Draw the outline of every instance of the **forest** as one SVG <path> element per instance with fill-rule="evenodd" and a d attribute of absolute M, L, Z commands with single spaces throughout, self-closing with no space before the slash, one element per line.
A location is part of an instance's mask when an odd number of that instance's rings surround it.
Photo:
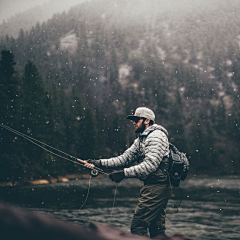
<path fill-rule="evenodd" d="M 163 7 L 159 5 L 162 1 L 153 1 L 147 4 L 143 1 L 132 1 L 102 0 L 88 2 L 78 5 L 66 12 L 56 14 L 47 22 L 35 24 L 30 31 L 20 30 L 18 37 L 1 36 L 0 41 L 1 58 L 0 63 L 0 124 L 3 124 L 81 159 L 94 159 L 111 157 L 123 153 L 131 144 L 136 136 L 131 122 L 125 118 L 140 106 L 147 106 L 155 111 L 157 123 L 165 127 L 169 133 L 169 141 L 176 145 L 180 150 L 186 152 L 190 163 L 190 173 L 199 175 L 240 174 L 240 129 L 239 125 L 240 111 L 239 93 L 240 83 L 240 31 L 239 24 L 240 4 L 234 0 L 218 2 L 214 0 L 209 4 L 203 0 L 200 5 L 195 1 L 183 1 L 189 5 L 171 5 L 171 1 Z M 0 181 L 22 181 L 74 173 L 80 173 L 84 170 L 81 166 L 59 159 L 18 136 L 0 127 Z"/>

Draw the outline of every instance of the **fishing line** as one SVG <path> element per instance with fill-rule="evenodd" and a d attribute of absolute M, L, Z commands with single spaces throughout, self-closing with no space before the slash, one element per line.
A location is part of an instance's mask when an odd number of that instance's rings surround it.
<path fill-rule="evenodd" d="M 111 217 L 109 223 L 111 223 L 113 214 L 114 207 L 116 199 L 117 191 L 117 183 L 116 186 L 114 196 L 113 204 L 111 213 Z"/>
<path fill-rule="evenodd" d="M 40 141 L 26 135 L 8 127 L 2 124 L 1 123 L 1 127 L 2 127 L 17 135 L 22 137 L 27 140 L 39 147 L 56 156 L 72 162 L 76 164 L 82 165 L 84 165 L 80 163 L 70 159 L 64 157 L 49 150 L 42 146 L 37 143 L 36 142 L 40 142 L 39 143 L 51 148 L 52 148 L 51 146 L 47 145 L 48 144 L 43 143 Z M 62 151 L 53 148 L 53 149 L 60 152 Z M 37 141 L 35 142 L 33 141 Z M 68 155 L 67 153 L 66 155 Z"/>
<path fill-rule="evenodd" d="M 90 175 L 88 188 L 87 195 L 84 202 L 81 207 L 80 207 L 78 211 L 84 211 L 88 212 L 92 215 L 96 222 L 98 222 L 94 215 L 93 215 L 91 211 L 84 209 L 82 209 L 83 207 L 86 203 L 89 196 L 90 189 L 91 183 L 91 178 L 92 176 Z M 117 191 L 117 183 L 116 185 L 114 195 L 113 205 L 112 206 L 111 215 L 109 223 L 110 224 L 112 220 L 113 212 L 115 206 Z"/>
<path fill-rule="evenodd" d="M 37 146 L 54 155 L 61 158 L 79 165 L 83 166 L 85 165 L 78 160 L 83 161 L 62 151 L 59 150 L 51 146 L 36 139 L 22 133 L 5 125 L 2 123 L 0 126 L 5 129 L 29 141 Z M 63 154 L 64 154 L 72 159 L 67 158 L 56 153 L 44 147 L 44 146 L 48 147 Z M 104 174 L 109 175 L 102 170 L 103 169 L 97 168 L 93 168 L 95 169 L 98 171 L 99 171 Z M 39 145 L 42 144 L 43 146 Z M 73 158 L 75 160 L 72 160 Z"/>
<path fill-rule="evenodd" d="M 52 149 L 68 156 L 75 159 L 78 159 L 66 153 L 51 146 L 36 139 L 22 133 L 14 129 L 7 126 L 2 123 L 0 126 L 5 129 L 27 140 L 37 146 L 54 155 L 61 158 L 74 163 L 77 164 L 84 166 L 84 164 L 75 161 L 55 153 L 44 147 L 44 146 L 48 147 Z M 89 195 L 91 183 L 91 179 L 92 175 L 90 173 L 89 184 L 87 194 L 87 195 L 84 202 L 80 208 L 79 211 L 83 211 L 82 210 L 83 207 L 86 203 Z M 114 206 L 116 201 L 117 189 L 117 183 L 115 188 L 113 204 L 111 212 L 111 217 L 109 223 L 111 223 L 113 214 Z M 110 174 L 105 173 L 102 169 L 98 168 L 95 169 L 97 170 L 104 174 L 108 175 Z M 97 220 L 93 214 L 88 210 L 84 210 L 84 211 L 88 211 L 94 218 L 97 222 Z M 43 146 L 39 145 L 42 144 Z"/>
<path fill-rule="evenodd" d="M 91 211 L 84 209 L 82 209 L 86 202 L 88 198 L 90 190 L 91 182 L 91 177 L 93 176 L 90 175 L 88 188 L 87 195 L 84 202 L 81 207 L 80 207 L 78 211 L 84 211 L 88 212 L 92 215 L 96 222 L 98 222 L 94 215 L 93 215 Z"/>
<path fill-rule="evenodd" d="M 55 153 L 44 147 L 45 146 L 48 147 L 68 156 L 75 159 L 78 159 L 68 154 L 53 147 L 38 140 L 22 133 L 5 125 L 2 123 L 1 122 L 1 127 L 27 140 L 37 146 L 54 155 L 61 158 L 74 163 L 74 164 L 78 164 L 84 166 L 84 164 L 75 161 L 67 158 Z M 89 184 L 86 197 L 84 202 L 80 208 L 79 207 L 79 211 L 83 211 L 82 209 L 84 205 L 85 205 L 89 196 L 90 189 L 91 183 L 91 179 L 92 175 L 90 173 Z M 104 174 L 109 175 L 106 173 L 101 169 L 99 168 L 91 170 L 97 170 Z M 88 212 L 94 217 L 95 221 L 97 221 L 98 222 L 94 215 L 88 210 L 83 210 Z M 116 189 L 115 192 L 114 201 L 112 211 L 113 213 L 114 203 L 115 203 Z M 40 145 L 40 144 L 45 145 L 43 146 Z"/>
<path fill-rule="evenodd" d="M 80 211 L 85 204 L 88 198 L 90 190 L 91 176 L 90 174 L 89 183 L 88 190 L 86 198 L 84 202 L 80 208 L 79 211 Z"/>
<path fill-rule="evenodd" d="M 57 149 L 38 140 L 31 137 L 16 130 L 11 128 L 10 127 L 5 125 L 2 122 L 1 127 L 2 127 L 10 131 L 11 132 L 12 132 L 30 141 L 30 139 L 41 144 L 53 149 L 54 150 L 55 150 L 72 158 L 76 158 L 64 152 Z"/>

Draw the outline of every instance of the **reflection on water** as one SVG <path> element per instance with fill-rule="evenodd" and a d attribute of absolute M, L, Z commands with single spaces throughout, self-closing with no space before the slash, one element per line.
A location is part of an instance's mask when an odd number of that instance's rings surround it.
<path fill-rule="evenodd" d="M 17 187 L 0 188 L 0 201 L 20 206 L 43 211 L 79 224 L 85 224 L 91 221 L 97 221 L 103 223 L 109 223 L 128 232 L 131 221 L 139 196 L 139 190 L 142 184 L 138 179 L 130 179 L 122 181 L 117 187 L 116 201 L 113 209 L 114 195 L 117 186 L 107 178 L 92 178 L 91 185 L 88 198 L 83 208 L 79 210 L 83 203 L 85 202 L 88 191 L 89 183 L 89 179 L 83 179 L 72 181 L 68 183 L 58 183 L 46 185 Z M 168 205 L 166 222 L 167 234 L 171 235 L 177 232 L 184 233 L 196 239 L 229 239 L 240 239 L 240 232 L 239 228 L 240 224 L 240 181 L 238 177 L 204 178 L 195 178 L 187 178 L 181 185 L 181 191 L 177 188 L 173 190 L 173 195 Z M 177 213 L 177 207 L 180 203 L 180 198 L 182 201 Z"/>

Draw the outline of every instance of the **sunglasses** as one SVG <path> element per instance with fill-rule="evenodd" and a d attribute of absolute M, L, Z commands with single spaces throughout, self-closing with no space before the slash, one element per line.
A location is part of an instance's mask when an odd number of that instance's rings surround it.
<path fill-rule="evenodd" d="M 145 118 L 138 117 L 140 118 L 136 117 L 133 121 L 132 119 L 132 122 L 138 123 L 139 119 L 140 120 Z"/>

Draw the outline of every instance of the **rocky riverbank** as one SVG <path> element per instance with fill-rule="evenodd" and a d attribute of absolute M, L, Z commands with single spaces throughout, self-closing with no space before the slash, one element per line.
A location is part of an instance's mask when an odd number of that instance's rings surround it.
<path fill-rule="evenodd" d="M 50 177 L 47 179 L 33 179 L 22 181 L 16 181 L 13 183 L 12 181 L 4 182 L 0 183 L 0 187 L 9 187 L 14 186 L 31 185 L 35 185 L 48 184 L 60 182 L 68 182 L 72 180 L 85 179 L 89 178 L 91 176 L 88 174 L 68 174 L 70 175 L 62 176 L 58 176 L 57 178 L 51 177 Z M 107 176 L 103 174 L 99 174 L 98 177 L 102 178 Z"/>

